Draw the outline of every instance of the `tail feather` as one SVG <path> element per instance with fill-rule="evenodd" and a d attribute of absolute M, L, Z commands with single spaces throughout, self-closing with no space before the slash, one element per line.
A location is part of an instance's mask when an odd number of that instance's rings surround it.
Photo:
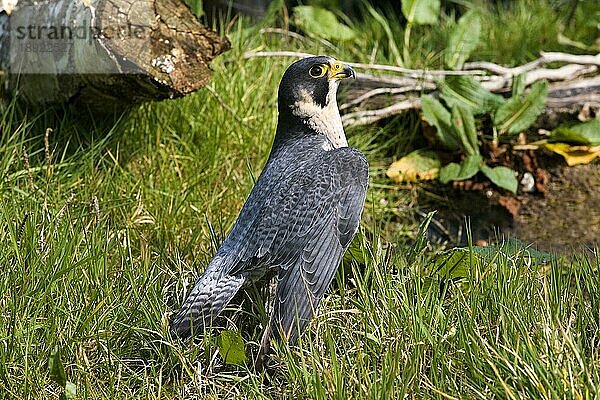
<path fill-rule="evenodd" d="M 231 275 L 223 273 L 224 269 L 222 263 L 222 259 L 215 258 L 209 265 L 203 275 L 199 278 L 178 312 L 172 317 L 170 329 L 172 337 L 178 337 L 182 339 L 201 333 L 207 328 L 211 327 L 214 320 L 228 304 L 244 283 L 246 279 L 244 274 Z"/>

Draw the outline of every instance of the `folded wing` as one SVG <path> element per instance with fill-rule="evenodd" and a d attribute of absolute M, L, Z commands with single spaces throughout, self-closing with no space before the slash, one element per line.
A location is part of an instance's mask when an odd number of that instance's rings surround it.
<path fill-rule="evenodd" d="M 271 193 L 272 197 L 265 201 L 264 205 L 254 218 L 250 228 L 245 231 L 248 236 L 245 240 L 236 240 L 237 243 L 244 243 L 238 250 L 244 254 L 244 259 L 254 258 L 256 264 L 270 265 L 279 268 L 277 290 L 271 322 L 271 332 L 276 336 L 294 342 L 314 315 L 325 292 L 330 285 L 343 255 L 358 228 L 366 194 L 368 179 L 368 163 L 361 153 L 351 148 L 339 148 L 324 153 L 318 160 L 304 168 L 294 171 L 291 176 L 279 178 L 282 185 Z"/>

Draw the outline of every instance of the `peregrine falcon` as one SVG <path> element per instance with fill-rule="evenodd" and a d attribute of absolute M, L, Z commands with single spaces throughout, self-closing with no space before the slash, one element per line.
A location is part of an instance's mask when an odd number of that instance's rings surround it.
<path fill-rule="evenodd" d="M 171 320 L 171 332 L 173 336 L 184 338 L 204 331 L 245 284 L 258 281 L 269 272 L 277 272 L 277 287 L 269 325 L 263 338 L 263 344 L 272 337 L 294 343 L 316 313 L 318 305 L 332 281 L 343 256 L 358 228 L 365 199 L 368 180 L 368 163 L 363 154 L 356 149 L 348 147 L 336 100 L 336 93 L 340 79 L 354 77 L 354 70 L 326 55 L 301 59 L 288 67 L 281 80 L 278 92 L 278 121 L 276 133 L 268 161 L 242 209 L 234 226 L 201 277 L 197 281 L 180 309 Z"/>

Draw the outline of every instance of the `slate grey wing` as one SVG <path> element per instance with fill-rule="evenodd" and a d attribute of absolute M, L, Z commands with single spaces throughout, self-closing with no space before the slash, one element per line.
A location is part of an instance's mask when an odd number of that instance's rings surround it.
<path fill-rule="evenodd" d="M 279 268 L 277 288 L 270 328 L 273 335 L 294 343 L 314 315 L 320 302 L 333 279 L 343 256 L 358 228 L 365 199 L 368 180 L 368 164 L 363 155 L 355 149 L 341 148 L 326 152 L 319 163 L 305 172 L 304 183 L 295 188 L 299 195 L 291 197 L 298 200 L 286 203 L 281 214 L 285 221 L 281 226 L 271 248 L 272 260 Z"/>
<path fill-rule="evenodd" d="M 261 278 L 269 269 L 278 268 L 278 285 L 270 329 L 277 337 L 284 336 L 289 340 L 294 341 L 313 315 L 325 291 L 331 283 L 342 257 L 358 227 L 365 198 L 368 179 L 368 163 L 358 150 L 346 147 L 320 153 L 295 151 L 293 157 L 281 160 L 281 164 L 267 165 L 248 199 L 233 229 L 172 320 L 171 329 L 173 334 L 179 337 L 188 337 L 194 326 L 200 331 L 209 326 L 242 285 Z"/>
<path fill-rule="evenodd" d="M 229 274 L 228 271 L 239 265 L 235 255 L 220 252 L 211 261 L 204 272 L 197 280 L 180 309 L 172 316 L 170 329 L 173 337 L 186 338 L 193 333 L 199 333 L 212 326 L 214 320 L 227 305 L 245 282 L 247 277 L 245 273 Z"/>

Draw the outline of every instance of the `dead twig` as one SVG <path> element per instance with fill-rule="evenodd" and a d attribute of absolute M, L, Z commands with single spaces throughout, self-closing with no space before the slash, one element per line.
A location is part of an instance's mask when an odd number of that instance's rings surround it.
<path fill-rule="evenodd" d="M 342 116 L 342 121 L 345 127 L 372 124 L 382 119 L 396 115 L 410 109 L 417 109 L 421 107 L 421 102 L 420 98 L 413 98 L 398 102 L 392 105 L 381 109 L 356 111 Z"/>
<path fill-rule="evenodd" d="M 377 76 L 370 74 L 357 72 L 356 75 L 356 81 L 362 84 L 375 85 L 385 85 L 397 87 L 423 86 L 423 90 L 433 90 L 438 86 L 433 81 L 429 81 L 422 79 L 418 79 L 410 77 L 386 75 Z"/>
<path fill-rule="evenodd" d="M 598 71 L 598 67 L 591 65 L 569 64 L 556 69 L 540 68 L 528 72 L 525 80 L 527 86 L 541 80 L 558 81 L 573 80 L 582 76 L 592 74 Z M 493 76 L 488 80 L 481 83 L 484 88 L 493 92 L 497 92 L 507 88 L 511 85 L 513 75 L 506 75 L 502 76 Z"/>
<path fill-rule="evenodd" d="M 531 71 L 543 65 L 554 62 L 560 62 L 587 65 L 593 65 L 600 66 L 600 54 L 594 55 L 578 55 L 556 52 L 541 52 L 541 56 L 537 59 L 533 61 L 523 65 L 515 67 L 506 67 L 490 62 L 481 61 L 465 63 L 463 69 L 466 70 L 486 70 L 495 74 L 512 76 Z"/>
<path fill-rule="evenodd" d="M 364 101 L 369 99 L 375 96 L 386 94 L 392 95 L 410 92 L 413 91 L 419 91 L 423 90 L 423 85 L 416 85 L 414 86 L 410 86 L 399 88 L 377 88 L 369 91 L 347 103 L 345 103 L 339 106 L 339 109 L 342 110 L 358 105 Z"/>
<path fill-rule="evenodd" d="M 515 67 L 506 67 L 490 62 L 476 62 L 466 63 L 462 71 L 428 70 L 417 70 L 382 64 L 344 62 L 355 68 L 370 71 L 385 71 L 393 74 L 377 75 L 361 72 L 356 74 L 356 80 L 350 88 L 355 94 L 340 106 L 340 110 L 348 110 L 359 106 L 378 96 L 391 94 L 395 103 L 384 108 L 354 111 L 343 116 L 342 120 L 345 126 L 353 126 L 370 124 L 411 109 L 420 108 L 419 94 L 432 92 L 438 89 L 438 81 L 445 76 L 460 75 L 468 75 L 479 81 L 484 89 L 497 93 L 503 93 L 509 91 L 514 76 L 526 73 L 525 84 L 529 86 L 536 82 L 544 80 L 550 82 L 548 100 L 545 106 L 563 110 L 586 104 L 591 107 L 600 107 L 600 82 L 595 80 L 600 67 L 600 55 L 575 55 L 557 52 L 541 52 L 539 58 L 523 65 Z M 290 57 L 301 58 L 313 56 L 313 54 L 293 51 L 258 51 L 245 53 L 243 58 L 262 57 Z M 544 68 L 549 63 L 566 63 L 558 68 Z M 408 92 L 410 96 L 397 96 Z"/>
<path fill-rule="evenodd" d="M 459 71 L 439 70 L 422 70 L 405 68 L 389 65 L 365 63 L 358 63 L 343 61 L 342 62 L 352 67 L 369 70 L 377 70 L 401 73 L 413 78 L 417 78 L 429 80 L 433 80 L 437 76 L 460 75 L 483 75 L 487 72 L 480 70 Z M 257 52 L 248 52 L 243 55 L 243 58 L 266 57 L 289 57 L 304 58 L 314 56 L 313 54 L 300 52 L 286 51 L 279 51 L 265 52 L 259 51 Z"/>

